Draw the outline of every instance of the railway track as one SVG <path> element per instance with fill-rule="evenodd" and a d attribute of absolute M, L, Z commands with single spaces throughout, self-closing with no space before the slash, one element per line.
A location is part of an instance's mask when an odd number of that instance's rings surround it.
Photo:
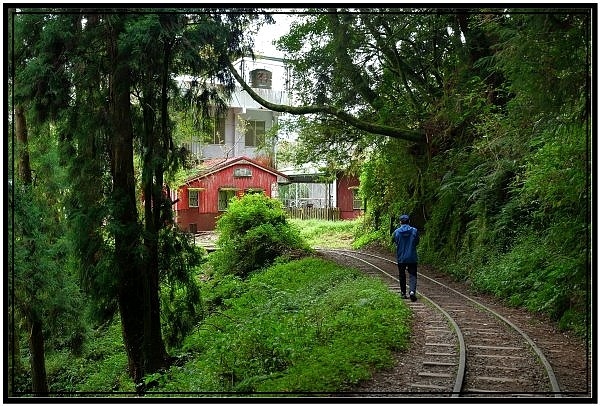
<path fill-rule="evenodd" d="M 528 335 L 507 318 L 474 299 L 419 271 L 417 302 L 407 302 L 416 316 L 425 321 L 425 341 L 422 346 L 419 365 L 414 365 L 406 373 L 410 375 L 405 391 L 411 393 L 435 394 L 456 397 L 480 397 L 484 396 L 519 397 L 561 397 L 561 390 L 553 370 L 543 352 Z M 382 279 L 395 292 L 400 293 L 397 266 L 395 262 L 385 257 L 356 251 L 333 249 L 318 249 L 321 254 L 333 260 L 351 260 L 355 266 L 368 274 Z"/>

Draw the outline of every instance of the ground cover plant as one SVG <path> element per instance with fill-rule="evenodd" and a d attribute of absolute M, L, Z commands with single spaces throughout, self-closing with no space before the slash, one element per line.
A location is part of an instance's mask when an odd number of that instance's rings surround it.
<path fill-rule="evenodd" d="M 408 346 L 410 312 L 406 305 L 393 294 L 379 281 L 366 277 L 359 270 L 349 270 L 314 257 L 300 260 L 275 265 L 265 270 L 254 273 L 245 281 L 231 275 L 205 284 L 203 292 L 210 314 L 193 334 L 185 340 L 181 350 L 190 361 L 181 366 L 174 366 L 165 374 L 157 378 L 157 384 L 153 390 L 187 392 L 267 392 L 272 393 L 331 392 L 341 391 L 362 380 L 369 378 L 375 369 L 390 366 L 392 362 L 391 352 L 404 350 Z"/>
<path fill-rule="evenodd" d="M 199 289 L 197 294 L 186 296 L 187 307 L 195 309 L 193 318 L 187 313 L 166 323 L 167 328 L 184 317 L 187 328 L 176 340 L 170 340 L 169 351 L 175 359 L 170 368 L 146 375 L 142 383 L 135 383 L 127 374 L 127 358 L 121 336 L 121 323 L 118 317 L 89 333 L 79 354 L 62 351 L 50 352 L 47 359 L 50 390 L 54 392 L 125 396 L 137 393 L 177 395 L 188 392 L 208 396 L 228 394 L 283 393 L 325 393 L 342 391 L 371 376 L 375 370 L 392 365 L 392 352 L 404 350 L 408 346 L 410 310 L 379 281 L 366 277 L 361 273 L 309 255 L 309 245 L 349 248 L 360 220 L 331 222 L 306 221 L 288 222 L 278 202 L 263 196 L 247 196 L 233 201 L 230 210 L 221 218 L 221 238 L 245 231 L 250 233 L 267 225 L 286 231 L 291 245 L 277 244 L 284 240 L 267 232 L 260 241 L 239 236 L 228 247 L 237 247 L 240 252 L 221 250 L 208 255 L 208 259 L 197 263 L 186 271 Z M 269 258 L 250 256 L 248 260 L 260 260 L 260 263 L 243 262 L 250 268 L 242 272 L 231 272 L 222 266 L 235 262 L 244 250 L 252 250 L 251 244 L 271 244 Z M 289 246 L 301 251 L 304 258 L 295 260 L 289 257 Z"/>
<path fill-rule="evenodd" d="M 246 280 L 231 274 L 205 280 L 201 285 L 201 301 L 206 317 L 179 347 L 170 349 L 178 359 L 169 369 L 145 376 L 144 387 L 147 396 L 160 392 L 161 396 L 180 396 L 190 391 L 195 396 L 219 396 L 265 392 L 277 394 L 327 393 L 343 391 L 359 381 L 369 378 L 375 370 L 392 365 L 392 352 L 405 350 L 408 345 L 411 310 L 379 281 L 364 276 L 360 271 L 347 269 L 315 257 L 306 258 L 276 265 L 253 273 Z M 111 324 L 93 332 L 79 357 L 67 352 L 52 352 L 48 358 L 50 390 L 75 394 L 83 392 L 101 395 L 128 396 L 138 390 L 126 372 L 127 360 L 120 335 L 120 323 L 117 317 Z"/>
<path fill-rule="evenodd" d="M 49 390 L 54 393 L 71 394 L 83 393 L 100 396 L 105 393 L 119 394 L 125 392 L 135 393 L 135 385 L 127 373 L 127 357 L 121 335 L 121 324 L 118 316 L 113 321 L 90 332 L 83 346 L 82 350 L 78 355 L 66 350 L 50 352 L 47 357 L 47 367 Z"/>
<path fill-rule="evenodd" d="M 331 221 L 312 219 L 308 220 L 294 219 L 288 221 L 300 230 L 300 234 L 311 247 L 330 248 L 351 248 L 356 234 L 356 230 L 362 223 L 362 219 L 348 220 Z"/>

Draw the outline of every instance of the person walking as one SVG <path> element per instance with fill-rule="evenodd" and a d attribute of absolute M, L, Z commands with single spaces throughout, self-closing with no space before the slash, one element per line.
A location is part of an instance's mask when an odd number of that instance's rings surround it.
<path fill-rule="evenodd" d="M 405 271 L 407 270 L 409 274 L 409 296 L 412 302 L 417 300 L 416 296 L 417 278 L 417 269 L 418 257 L 416 247 L 419 241 L 419 235 L 417 229 L 409 225 L 409 217 L 406 213 L 399 217 L 400 225 L 395 230 L 392 235 L 392 239 L 396 247 L 396 254 L 399 273 L 400 285 L 402 297 L 406 299 L 406 275 Z"/>

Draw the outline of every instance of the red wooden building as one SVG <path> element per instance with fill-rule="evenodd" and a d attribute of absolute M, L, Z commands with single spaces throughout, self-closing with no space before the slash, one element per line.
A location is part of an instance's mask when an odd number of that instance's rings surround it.
<path fill-rule="evenodd" d="M 339 173 L 336 178 L 336 203 L 340 213 L 340 219 L 343 220 L 357 218 L 363 211 L 364 207 L 363 202 L 358 193 L 359 189 L 359 180 L 357 176 L 350 175 L 343 173 Z"/>
<path fill-rule="evenodd" d="M 204 161 L 199 173 L 188 179 L 177 191 L 178 199 L 175 205 L 175 211 L 176 223 L 180 229 L 191 232 L 214 230 L 217 218 L 226 210 L 231 198 L 248 193 L 263 193 L 272 198 L 278 197 L 278 184 L 289 182 L 285 175 L 256 160 L 245 157 L 236 157 L 227 159 L 216 159 Z"/>

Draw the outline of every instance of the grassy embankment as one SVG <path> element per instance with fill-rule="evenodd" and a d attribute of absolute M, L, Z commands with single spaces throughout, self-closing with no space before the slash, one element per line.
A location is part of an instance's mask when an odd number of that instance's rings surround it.
<path fill-rule="evenodd" d="M 180 358 L 176 364 L 163 373 L 146 377 L 148 395 L 155 391 L 180 396 L 186 391 L 196 395 L 219 396 L 226 394 L 268 392 L 272 393 L 339 392 L 362 380 L 369 378 L 374 370 L 391 365 L 393 351 L 402 351 L 408 345 L 410 312 L 404 303 L 388 291 L 382 283 L 363 276 L 359 271 L 347 269 L 316 258 L 305 258 L 285 263 L 280 263 L 253 273 L 245 280 L 233 276 L 217 277 L 206 268 L 198 269 L 198 277 L 201 282 L 201 299 L 205 314 L 195 330 L 176 348 L 169 348 L 169 353 Z M 98 332 L 88 341 L 82 354 L 76 357 L 71 354 L 48 354 L 48 370 L 51 390 L 75 392 L 128 392 L 136 390 L 126 373 L 126 360 L 118 321 Z M 311 245 L 350 248 L 354 222 L 295 222 Z"/>
<path fill-rule="evenodd" d="M 332 248 L 340 248 L 347 249 L 351 248 L 355 237 L 355 230 L 360 220 L 348 221 L 333 221 L 311 220 L 299 220 L 293 219 L 289 222 L 299 228 L 302 236 L 308 243 L 311 247 Z"/>

